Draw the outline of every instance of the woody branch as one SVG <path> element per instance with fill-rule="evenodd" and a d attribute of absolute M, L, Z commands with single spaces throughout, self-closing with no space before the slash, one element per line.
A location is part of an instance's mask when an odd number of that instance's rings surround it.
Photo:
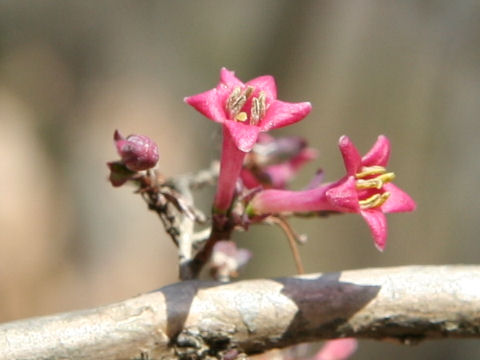
<path fill-rule="evenodd" d="M 338 273 L 316 274 L 270 280 L 263 279 L 226 283 L 195 281 L 182 282 L 121 302 L 92 309 L 18 321 L 0 325 L 0 359 L 137 359 L 165 359 L 198 357 L 207 358 L 229 354 L 251 354 L 308 341 L 345 337 L 367 338 L 380 340 L 394 339 L 406 345 L 424 340 L 449 337 L 465 338 L 480 337 L 480 266 L 407 266 L 403 267 L 347 271 Z"/>

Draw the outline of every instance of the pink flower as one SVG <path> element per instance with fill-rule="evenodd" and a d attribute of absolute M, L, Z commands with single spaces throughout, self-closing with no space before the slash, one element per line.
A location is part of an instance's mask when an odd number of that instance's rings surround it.
<path fill-rule="evenodd" d="M 319 351 L 311 360 L 345 360 L 349 358 L 356 351 L 358 344 L 357 340 L 353 338 L 345 338 L 341 339 L 336 339 L 328 341 L 325 344 Z"/>
<path fill-rule="evenodd" d="M 342 136 L 339 141 L 339 147 L 343 157 L 347 175 L 336 182 L 323 185 L 313 189 L 302 191 L 265 190 L 257 194 L 248 206 L 247 211 L 250 215 L 257 215 L 270 213 L 328 211 L 358 213 L 365 219 L 371 231 L 376 247 L 381 251 L 385 248 L 387 235 L 387 223 L 384 213 L 413 211 L 416 206 L 410 196 L 391 183 L 394 178 L 394 173 L 387 172 L 386 167 L 390 154 L 390 142 L 385 136 L 379 136 L 377 141 L 371 149 L 365 156 L 361 157 L 356 148 L 347 136 Z"/>
<path fill-rule="evenodd" d="M 114 134 L 114 139 L 116 147 L 122 161 L 129 170 L 136 171 L 146 170 L 154 167 L 158 161 L 159 157 L 157 144 L 148 137 L 141 135 L 129 135 L 126 139 L 116 130 Z"/>
<path fill-rule="evenodd" d="M 277 100 L 277 91 L 274 78 L 270 76 L 262 76 L 244 83 L 235 76 L 233 71 L 222 68 L 220 72 L 220 81 L 216 87 L 202 93 L 185 98 L 186 102 L 208 118 L 223 125 L 223 141 L 220 172 L 214 205 L 215 211 L 226 212 L 230 206 L 234 193 L 236 181 L 240 173 L 245 155 L 251 150 L 256 142 L 260 132 L 289 125 L 301 120 L 311 111 L 311 104 L 307 102 L 299 103 L 289 103 Z"/>
<path fill-rule="evenodd" d="M 219 241 L 214 245 L 212 254 L 210 261 L 211 272 L 215 278 L 222 281 L 238 276 L 238 270 L 247 264 L 247 262 L 252 258 L 252 254 L 248 249 L 237 248 L 236 244 L 232 241 Z"/>
<path fill-rule="evenodd" d="M 304 138 L 294 136 L 275 138 L 262 133 L 257 143 L 247 157 L 241 173 L 241 177 L 244 185 L 249 189 L 261 186 L 267 188 L 284 189 L 304 165 L 317 157 L 316 149 L 310 148 Z"/>

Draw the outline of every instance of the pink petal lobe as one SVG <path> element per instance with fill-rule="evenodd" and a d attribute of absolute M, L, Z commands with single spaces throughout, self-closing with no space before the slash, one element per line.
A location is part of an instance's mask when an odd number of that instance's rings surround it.
<path fill-rule="evenodd" d="M 338 339 L 327 341 L 325 344 L 315 356 L 312 360 L 345 360 L 349 358 L 356 350 L 358 346 L 357 340 L 352 338 L 346 338 L 342 339 Z"/>
<path fill-rule="evenodd" d="M 260 131 L 259 127 L 234 121 L 225 121 L 224 125 L 229 132 L 236 147 L 240 150 L 244 152 L 248 152 L 252 149 L 256 142 Z"/>
<path fill-rule="evenodd" d="M 390 193 L 390 197 L 387 200 L 381 207 L 382 211 L 386 213 L 403 212 L 408 212 L 412 211 L 416 209 L 416 204 L 414 200 L 405 192 L 392 183 L 388 183 L 383 186 L 384 190 Z"/>
<path fill-rule="evenodd" d="M 269 75 L 264 75 L 266 76 L 261 76 L 256 78 L 249 81 L 244 85 L 251 86 L 255 88 L 255 92 L 254 93 L 256 97 L 260 91 L 263 91 L 268 99 L 273 100 L 277 100 L 277 89 L 275 81 L 273 77 Z"/>
<path fill-rule="evenodd" d="M 358 193 L 356 187 L 356 182 L 354 177 L 350 175 L 346 180 L 340 181 L 338 185 L 331 188 L 326 192 L 326 197 L 329 202 L 332 206 L 334 208 L 341 212 L 359 212 L 360 210 L 358 200 Z"/>
<path fill-rule="evenodd" d="M 189 97 L 183 98 L 185 102 L 193 107 L 198 111 L 208 118 L 216 122 L 223 123 L 227 117 L 225 112 L 224 105 L 224 101 L 222 101 L 222 94 L 215 88 Z"/>
<path fill-rule="evenodd" d="M 360 155 L 357 149 L 353 143 L 348 136 L 344 135 L 339 138 L 339 148 L 341 152 L 344 161 L 344 165 L 346 169 L 347 175 L 351 176 L 356 174 L 360 170 L 362 163 Z"/>
<path fill-rule="evenodd" d="M 301 120 L 305 117 L 310 113 L 312 107 L 309 102 L 297 103 L 291 103 L 275 100 L 270 105 L 267 110 L 265 117 L 261 121 L 260 126 L 263 131 L 267 131 L 271 129 L 280 128 L 292 124 Z"/>
<path fill-rule="evenodd" d="M 383 251 L 386 245 L 387 233 L 387 222 L 385 214 L 381 210 L 377 208 L 378 209 L 373 209 L 361 210 L 360 213 L 367 223 L 370 229 L 372 235 L 374 239 L 374 243 L 379 251 Z"/>
<path fill-rule="evenodd" d="M 235 87 L 243 87 L 244 83 L 235 76 L 235 72 L 227 69 L 223 67 L 220 72 L 220 84 L 223 84 L 227 86 L 232 89 Z"/>
<path fill-rule="evenodd" d="M 377 165 L 381 166 L 386 167 L 388 163 L 390 155 L 390 142 L 388 138 L 384 135 L 380 135 L 375 143 L 372 147 L 367 154 L 362 157 L 362 164 L 365 166 L 370 166 Z"/>

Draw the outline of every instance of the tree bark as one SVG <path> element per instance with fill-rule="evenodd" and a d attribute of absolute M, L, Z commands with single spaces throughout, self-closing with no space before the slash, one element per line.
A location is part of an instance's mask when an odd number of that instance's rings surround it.
<path fill-rule="evenodd" d="M 0 359 L 136 359 L 211 358 L 225 355 L 232 357 L 236 354 L 252 354 L 303 342 L 342 337 L 351 337 L 377 339 L 394 339 L 406 344 L 428 339 L 452 337 L 463 338 L 480 337 L 480 266 L 407 266 L 394 268 L 368 269 L 274 279 L 251 280 L 228 283 L 197 281 L 185 281 L 121 302 L 92 309 L 17 321 L 0 325 Z"/>

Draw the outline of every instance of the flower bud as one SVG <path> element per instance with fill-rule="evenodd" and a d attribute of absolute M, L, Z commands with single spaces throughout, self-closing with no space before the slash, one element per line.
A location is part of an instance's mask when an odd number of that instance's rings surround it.
<path fill-rule="evenodd" d="M 146 170 L 155 166 L 159 159 L 158 148 L 157 144 L 150 139 L 149 137 L 141 135 L 129 135 L 126 139 L 116 130 L 114 134 L 114 139 L 116 147 L 122 161 L 129 170 L 134 171 Z"/>
<path fill-rule="evenodd" d="M 246 249 L 237 248 L 236 244 L 232 241 L 219 241 L 214 246 L 210 262 L 211 272 L 214 276 L 216 278 L 221 281 L 226 281 L 232 277 L 238 277 L 238 270 L 248 262 L 252 256 L 252 253 Z"/>

